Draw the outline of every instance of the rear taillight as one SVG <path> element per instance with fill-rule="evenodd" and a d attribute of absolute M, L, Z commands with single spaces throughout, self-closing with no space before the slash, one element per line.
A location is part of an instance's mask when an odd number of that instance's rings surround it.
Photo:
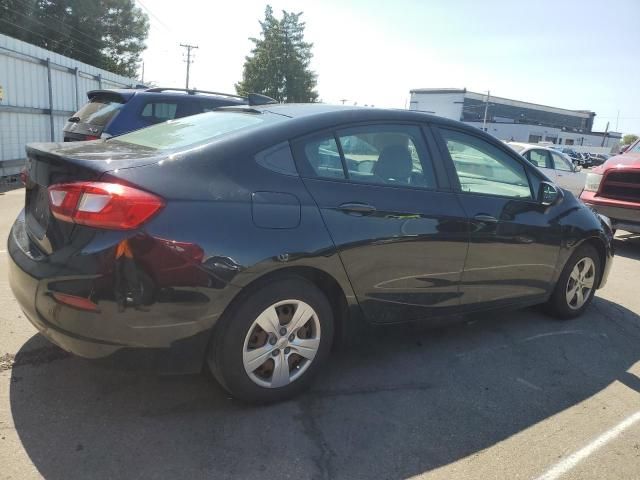
<path fill-rule="evenodd" d="M 100 138 L 99 136 L 91 135 L 86 135 L 85 137 L 85 141 L 89 141 L 101 139 Z"/>
<path fill-rule="evenodd" d="M 26 186 L 28 179 L 28 173 L 26 169 L 27 168 L 25 168 L 21 170 L 19 175 L 20 179 L 24 186 L 25 184 Z"/>
<path fill-rule="evenodd" d="M 157 213 L 164 205 L 163 199 L 150 193 L 128 186 L 113 183 L 97 182 L 75 182 L 53 185 L 48 188 L 50 208 L 53 215 L 60 220 L 99 228 L 125 230 L 135 229 Z"/>

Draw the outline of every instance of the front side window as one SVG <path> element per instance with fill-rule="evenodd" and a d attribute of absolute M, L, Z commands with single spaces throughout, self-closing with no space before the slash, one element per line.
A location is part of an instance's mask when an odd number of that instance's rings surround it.
<path fill-rule="evenodd" d="M 535 149 L 529 151 L 525 153 L 524 157 L 534 165 L 539 168 L 551 168 L 551 164 L 547 150 Z"/>
<path fill-rule="evenodd" d="M 552 158 L 553 156 L 554 167 L 556 170 L 565 171 L 573 171 L 572 165 L 561 155 L 551 151 Z"/>
<path fill-rule="evenodd" d="M 524 166 L 506 153 L 482 139 L 471 135 L 452 130 L 440 129 L 454 165 L 462 192 L 483 194 L 514 198 L 532 199 L 531 189 Z"/>

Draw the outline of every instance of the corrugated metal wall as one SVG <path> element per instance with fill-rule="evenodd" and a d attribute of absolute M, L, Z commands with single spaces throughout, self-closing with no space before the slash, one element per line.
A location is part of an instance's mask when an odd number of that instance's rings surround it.
<path fill-rule="evenodd" d="M 87 99 L 86 92 L 92 89 L 134 87 L 138 81 L 111 73 L 58 54 L 0 34 L 0 86 L 3 91 L 3 98 L 0 102 L 0 176 L 14 173 L 16 161 L 24 158 L 25 145 L 30 142 L 55 141 L 62 141 L 62 130 L 66 121 Z"/>

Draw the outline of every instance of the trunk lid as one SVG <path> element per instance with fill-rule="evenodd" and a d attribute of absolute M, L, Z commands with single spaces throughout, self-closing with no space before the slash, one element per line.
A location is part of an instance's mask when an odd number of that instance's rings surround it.
<path fill-rule="evenodd" d="M 27 234 L 46 256 L 71 243 L 76 225 L 72 223 L 57 220 L 51 213 L 49 201 L 48 187 L 55 184 L 79 181 L 98 181 L 105 172 L 116 169 L 135 167 L 153 162 L 157 155 L 157 151 L 133 145 L 124 145 L 115 143 L 109 148 L 105 148 L 104 140 L 90 142 L 74 143 L 54 143 L 32 144 L 27 146 L 25 198 L 25 218 Z"/>

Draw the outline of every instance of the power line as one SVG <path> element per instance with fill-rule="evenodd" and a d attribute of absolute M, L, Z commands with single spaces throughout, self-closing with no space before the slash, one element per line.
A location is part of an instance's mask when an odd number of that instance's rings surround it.
<path fill-rule="evenodd" d="M 189 85 L 190 67 L 191 63 L 193 63 L 191 51 L 192 49 L 196 49 L 200 48 L 196 45 L 184 44 L 180 44 L 180 46 L 187 49 L 187 57 L 186 61 L 187 65 L 186 72 L 186 88 L 189 89 Z"/>
<path fill-rule="evenodd" d="M 80 30 L 65 22 L 61 19 L 53 16 L 47 13 L 43 10 L 40 9 L 36 11 L 46 17 L 57 22 L 65 27 L 75 31 L 94 42 L 96 46 L 100 45 L 99 41 L 94 37 Z M 51 27 L 43 23 L 36 19 L 21 13 L 14 10 L 13 11 L 19 14 L 28 19 L 33 20 L 41 24 L 41 25 Z M 76 37 L 75 40 L 83 41 Z M 68 34 L 70 38 L 74 38 L 69 34 Z M 28 4 L 23 3 L 24 7 Z M 59 31 L 58 31 L 58 33 L 64 33 Z"/>
<path fill-rule="evenodd" d="M 137 0 L 137 2 L 143 10 L 144 10 L 154 19 L 162 26 L 168 31 L 173 33 L 173 30 L 166 24 L 156 15 L 146 6 L 139 0 Z"/>
<path fill-rule="evenodd" d="M 55 40 L 48 38 L 41 34 L 32 30 L 26 28 L 4 19 L 0 17 L 0 21 L 30 33 L 39 37 L 46 41 L 55 43 L 63 45 L 64 43 L 60 40 Z M 74 51 L 82 53 L 90 57 L 95 55 L 93 53 L 89 53 L 83 50 L 77 48 L 73 48 Z"/>
<path fill-rule="evenodd" d="M 38 25 L 41 25 L 47 28 L 49 28 L 63 36 L 75 41 L 81 43 L 84 41 L 76 37 L 72 36 L 70 32 L 64 32 L 55 28 L 51 25 L 49 25 L 15 10 L 11 10 L 16 14 L 20 15 L 26 19 L 32 21 Z M 95 43 L 96 47 L 100 47 L 97 49 L 102 49 L 97 40 L 93 39 Z M 56 40 L 49 39 L 48 37 L 43 37 L 50 41 L 56 42 Z M 19 28 L 24 28 L 18 25 L 13 24 Z M 36 32 L 30 31 L 35 34 L 40 35 Z"/>

